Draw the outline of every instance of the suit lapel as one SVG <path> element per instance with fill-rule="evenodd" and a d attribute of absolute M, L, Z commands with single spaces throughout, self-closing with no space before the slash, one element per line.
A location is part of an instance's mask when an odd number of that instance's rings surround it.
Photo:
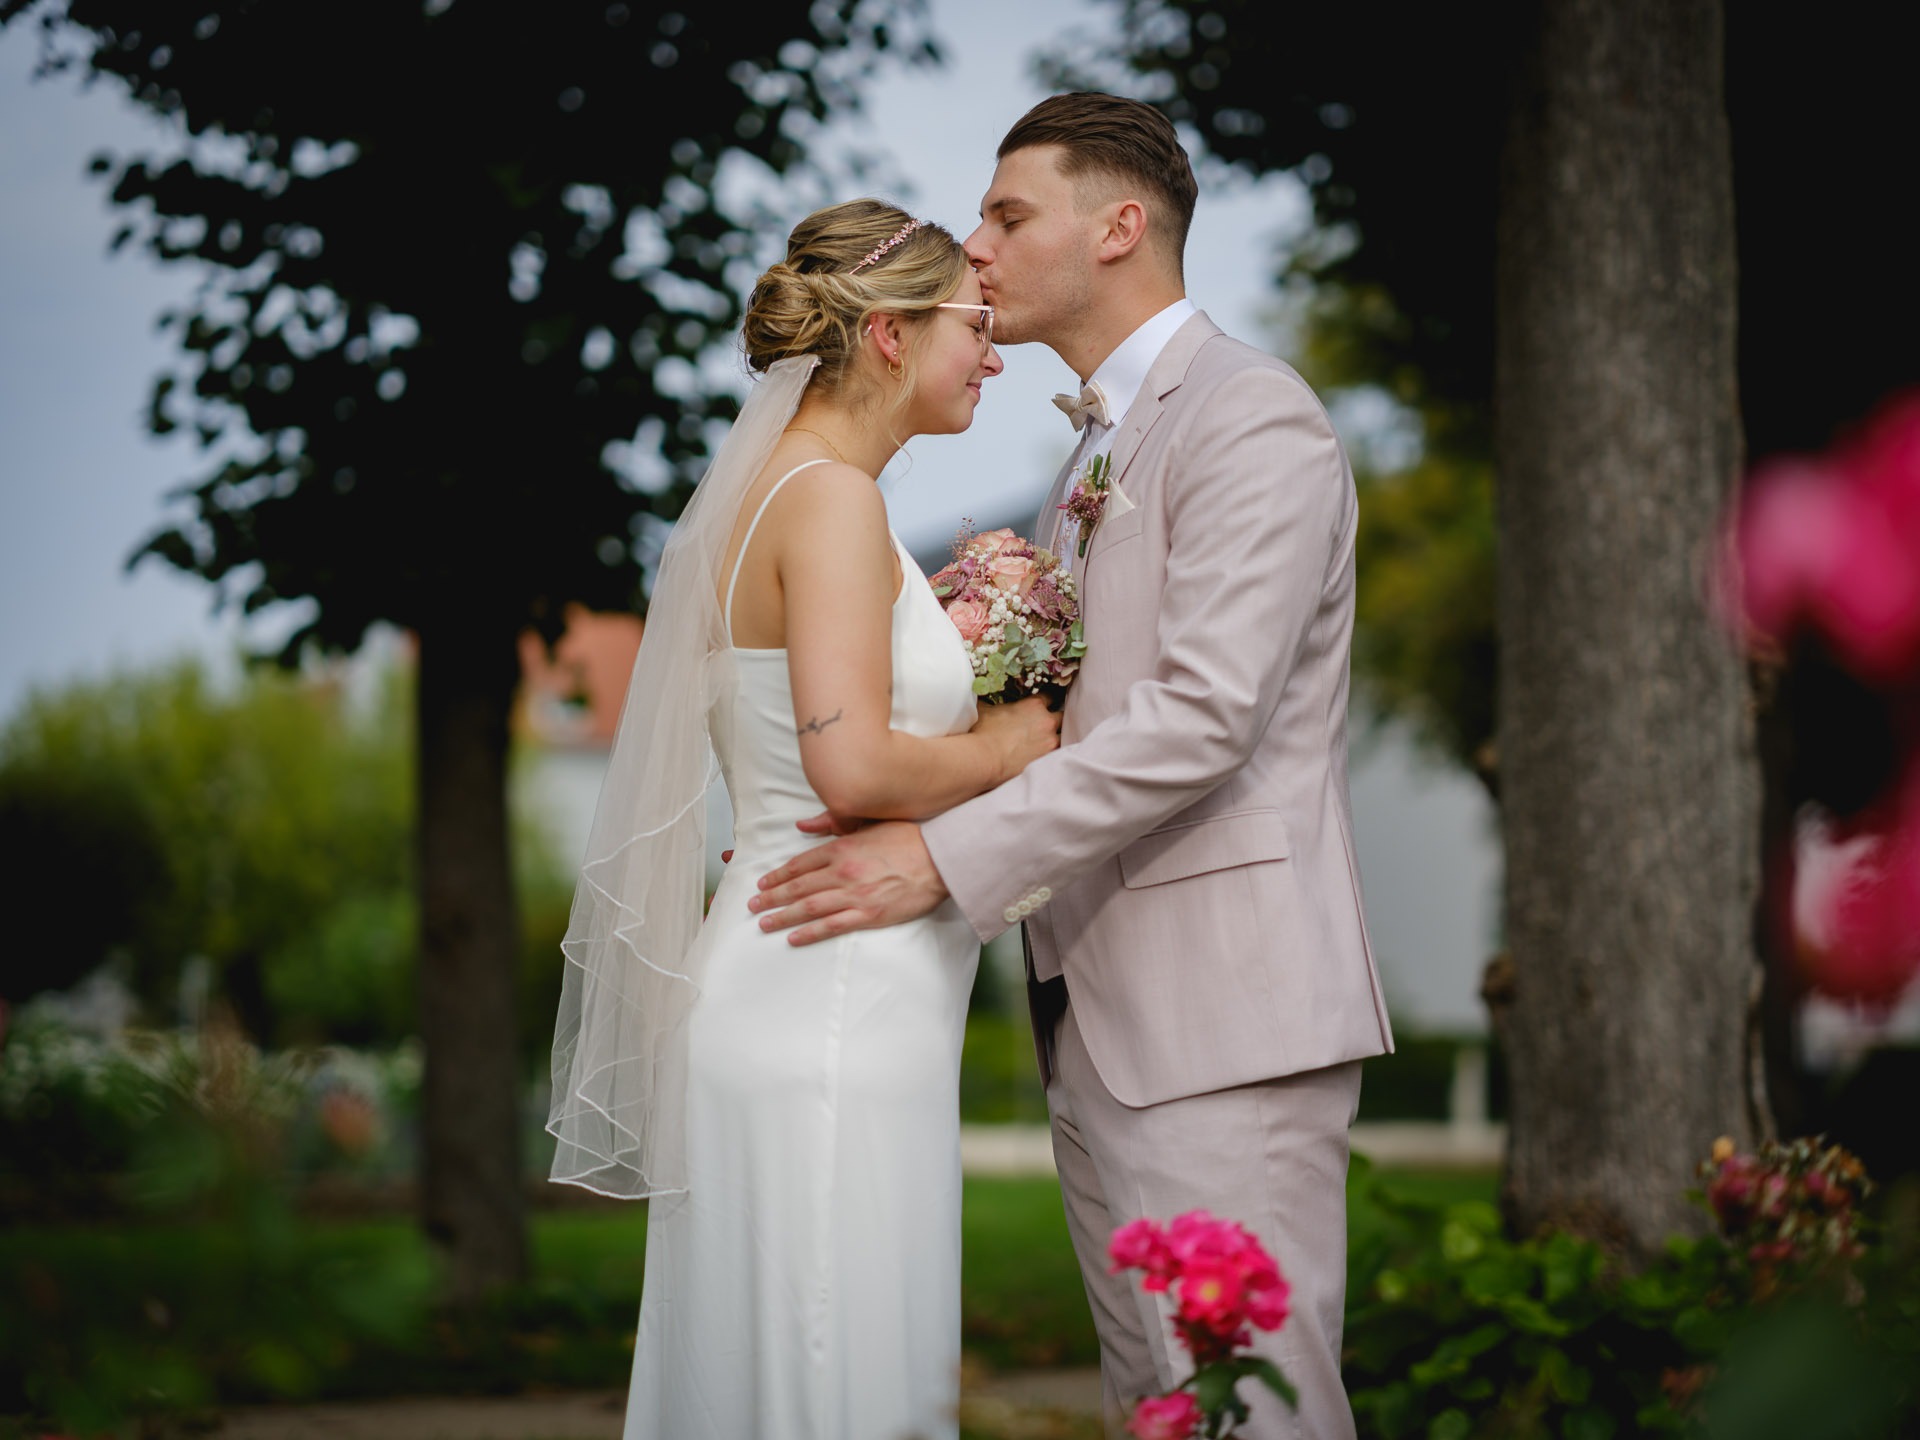
<path fill-rule="evenodd" d="M 1029 532 L 1034 544 L 1057 552 L 1058 529 L 1060 518 L 1059 505 L 1064 502 L 1078 449 L 1077 443 L 1058 473 Z"/>
<path fill-rule="evenodd" d="M 1166 398 L 1179 388 L 1199 349 L 1209 340 L 1223 333 L 1204 312 L 1197 312 L 1177 330 L 1155 360 L 1137 396 L 1130 405 L 1109 452 L 1113 485 L 1126 489 L 1122 483 L 1130 465 L 1150 431 L 1164 412 Z M 1144 495 L 1128 489 L 1128 497 L 1136 506 L 1144 502 Z"/>

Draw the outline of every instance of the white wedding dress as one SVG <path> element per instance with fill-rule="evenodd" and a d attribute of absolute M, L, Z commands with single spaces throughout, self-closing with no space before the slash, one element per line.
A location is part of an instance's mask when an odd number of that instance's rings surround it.
<path fill-rule="evenodd" d="M 814 842 L 794 822 L 824 809 L 802 772 L 785 650 L 732 649 L 710 656 L 710 732 L 735 812 L 735 852 L 696 943 L 705 949 L 705 980 L 690 1022 L 685 1193 L 650 1201 L 643 1294 L 625 1440 L 897 1440 L 954 1436 L 960 1341 L 960 1181 L 957 1084 L 966 1006 L 978 958 L 977 940 L 951 900 L 922 920 L 797 948 L 760 928 L 745 906 L 759 876 Z M 970 668 L 959 639 L 912 558 L 894 537 L 905 578 L 892 608 L 893 728 L 926 737 L 960 733 L 975 720 Z M 767 504 L 763 502 L 740 549 L 743 557 Z"/>

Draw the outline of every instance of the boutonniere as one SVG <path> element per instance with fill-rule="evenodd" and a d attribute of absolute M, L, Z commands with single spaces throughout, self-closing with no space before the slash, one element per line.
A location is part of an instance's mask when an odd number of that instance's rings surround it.
<path fill-rule="evenodd" d="M 1085 558 L 1090 542 L 1104 512 L 1112 484 L 1111 462 L 1107 454 L 1097 454 L 1088 461 L 1082 474 L 1060 507 L 1078 527 L 1077 558 Z"/>

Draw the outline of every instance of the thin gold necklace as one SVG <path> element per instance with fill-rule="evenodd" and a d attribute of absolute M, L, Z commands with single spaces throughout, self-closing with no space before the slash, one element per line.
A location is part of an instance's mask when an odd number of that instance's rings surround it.
<path fill-rule="evenodd" d="M 806 427 L 788 426 L 790 433 L 803 433 L 811 435 L 821 440 L 843 464 L 853 464 L 825 435 Z"/>

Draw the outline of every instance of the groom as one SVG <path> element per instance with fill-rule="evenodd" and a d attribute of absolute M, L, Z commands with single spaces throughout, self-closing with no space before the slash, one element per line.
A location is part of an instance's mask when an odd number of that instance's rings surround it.
<path fill-rule="evenodd" d="M 1096 93 L 1044 100 L 1008 132 L 968 250 L 994 311 L 997 340 L 1048 344 L 1084 381 L 1080 397 L 1061 397 L 1079 440 L 1041 515 L 1036 540 L 1075 560 L 1089 651 L 1066 700 L 1061 747 L 1006 785 L 922 824 L 876 823 L 809 851 L 765 878 L 754 906 L 797 944 L 914 918 L 952 896 L 983 940 L 1023 923 L 1036 1037 L 1066 1212 L 1100 1339 L 1108 1416 L 1185 1375 L 1166 1300 L 1109 1271 L 1106 1241 L 1119 1224 L 1204 1207 L 1256 1232 L 1293 1285 L 1290 1320 L 1258 1345 L 1301 1389 L 1297 1414 L 1261 1389 L 1250 1436 L 1351 1437 L 1355 1431 L 1339 1373 L 1346 1245 L 1344 1183 L 1362 1059 L 1392 1048 L 1385 1006 L 1368 948 L 1351 833 L 1346 726 L 1354 587 L 1355 491 L 1346 457 L 1317 398 L 1288 366 L 1226 336 L 1185 297 L 1182 254 L 1197 187 L 1172 125 L 1149 105 Z M 1076 527 L 1058 507 L 1077 488 L 1101 513 Z M 1102 455 L 1111 480 L 1103 492 L 1086 477 Z"/>

